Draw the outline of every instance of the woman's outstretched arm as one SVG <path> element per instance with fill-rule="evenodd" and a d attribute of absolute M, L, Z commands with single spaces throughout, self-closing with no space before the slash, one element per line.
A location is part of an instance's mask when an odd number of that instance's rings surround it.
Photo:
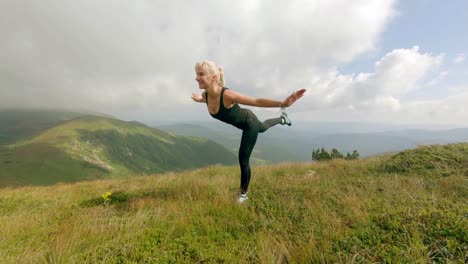
<path fill-rule="evenodd" d="M 258 98 L 247 96 L 232 90 L 226 90 L 225 95 L 229 101 L 228 105 L 236 103 L 246 105 L 260 107 L 280 107 L 282 108 L 291 106 L 295 102 L 303 96 L 306 90 L 307 89 L 301 89 L 294 92 L 285 99 L 286 100 L 281 101 L 263 98 Z"/>
<path fill-rule="evenodd" d="M 198 94 L 194 92 L 193 91 L 191 99 L 192 98 L 195 102 L 204 103 L 206 103 L 206 92 L 203 92 L 201 96 Z"/>

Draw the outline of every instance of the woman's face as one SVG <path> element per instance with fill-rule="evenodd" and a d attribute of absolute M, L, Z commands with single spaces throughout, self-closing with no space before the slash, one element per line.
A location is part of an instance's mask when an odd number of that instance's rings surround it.
<path fill-rule="evenodd" d="M 211 82 L 210 81 L 211 77 L 208 72 L 207 70 L 202 67 L 197 67 L 196 70 L 196 81 L 198 82 L 200 90 L 201 89 L 206 89 Z"/>

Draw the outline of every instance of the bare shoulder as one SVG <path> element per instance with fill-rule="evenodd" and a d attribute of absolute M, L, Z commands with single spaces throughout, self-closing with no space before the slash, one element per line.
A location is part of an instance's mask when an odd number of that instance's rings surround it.
<path fill-rule="evenodd" d="M 253 105 L 255 101 L 255 98 L 248 96 L 230 89 L 226 89 L 224 93 L 225 97 L 225 100 L 229 100 L 227 101 L 234 103 L 236 102 L 242 104 L 249 105 Z"/>
<path fill-rule="evenodd" d="M 236 97 L 239 93 L 235 91 L 230 89 L 226 89 L 224 92 L 223 96 L 228 98 L 231 99 Z"/>
<path fill-rule="evenodd" d="M 237 103 L 237 99 L 244 96 L 244 95 L 240 93 L 230 89 L 226 89 L 224 93 L 224 97 L 229 100 L 232 101 L 236 101 Z"/>

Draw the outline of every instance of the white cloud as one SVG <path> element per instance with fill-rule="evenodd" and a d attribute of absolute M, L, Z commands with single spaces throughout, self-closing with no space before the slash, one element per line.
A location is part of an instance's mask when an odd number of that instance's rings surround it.
<path fill-rule="evenodd" d="M 396 111 L 401 108 L 400 101 L 403 96 L 416 89 L 420 88 L 419 82 L 425 78 L 429 73 L 440 65 L 444 55 L 439 55 L 435 56 L 427 53 L 420 53 L 418 47 L 414 47 L 410 49 L 397 49 L 392 51 L 385 55 L 382 59 L 375 63 L 375 71 L 372 73 L 362 73 L 355 75 L 343 75 L 333 68 L 327 73 L 316 73 L 317 75 L 326 76 L 323 79 L 314 81 L 311 85 L 313 88 L 308 99 L 309 103 L 309 108 L 314 109 L 325 107 L 334 107 L 352 104 L 354 109 L 361 109 L 386 108 Z"/>
<path fill-rule="evenodd" d="M 426 54 L 419 53 L 419 47 L 414 47 L 411 49 L 398 49 L 391 52 L 386 55 L 380 61 L 376 63 L 375 85 L 379 89 L 381 93 L 392 95 L 401 95 L 418 88 L 417 82 L 422 79 L 433 69 L 441 64 L 444 55 L 433 56 L 430 54 L 424 53 Z"/>
<path fill-rule="evenodd" d="M 408 98 L 409 94 L 440 85 L 449 71 L 437 72 L 445 55 L 422 52 L 419 47 L 395 49 L 376 62 L 372 72 L 348 74 L 339 73 L 338 67 L 376 49 L 382 33 L 397 13 L 395 0 L 320 1 L 304 0 L 281 1 L 245 0 L 231 2 L 210 0 L 202 3 L 190 1 L 46 1 L 0 1 L 0 107 L 24 106 L 85 108 L 110 113 L 137 113 L 147 119 L 172 116 L 187 117 L 187 112 L 206 113 L 190 99 L 191 93 L 198 89 L 194 79 L 194 63 L 203 59 L 215 60 L 225 67 L 227 86 L 249 95 L 274 98 L 281 98 L 300 86 L 310 88 L 305 97 L 293 109 L 307 113 L 321 113 L 320 117 L 352 118 L 369 121 L 397 120 L 402 121 L 414 119 L 441 122 L 448 120 L 466 120 L 467 114 L 463 103 L 468 94 L 463 88 L 444 100 L 421 101 L 417 98 Z M 452 62 L 457 65 L 465 60 L 465 54 L 459 54 Z"/>
<path fill-rule="evenodd" d="M 315 76 L 322 76 L 319 78 L 315 77 L 310 82 L 311 89 L 304 100 L 302 107 L 296 106 L 297 111 L 308 112 L 308 119 L 325 120 L 346 121 L 354 120 L 380 122 L 409 123 L 463 124 L 468 116 L 468 109 L 465 105 L 468 100 L 468 86 L 464 85 L 446 89 L 452 93 L 444 98 L 425 100 L 415 97 L 408 97 L 413 91 L 418 90 L 422 93 L 431 86 L 424 85 L 424 81 L 434 75 L 438 77 L 432 79 L 434 86 L 436 81 L 440 81 L 447 75 L 447 71 L 436 72 L 443 61 L 444 54 L 435 55 L 421 52 L 417 46 L 410 49 L 396 49 L 387 54 L 375 64 L 374 72 L 345 75 L 333 68 L 326 72 L 315 71 Z"/>
<path fill-rule="evenodd" d="M 443 71 L 438 74 L 440 75 L 438 75 L 433 79 L 426 84 L 429 86 L 434 86 L 438 84 L 443 80 L 446 78 L 449 73 L 449 71 Z"/>
<path fill-rule="evenodd" d="M 468 99 L 468 86 L 463 90 L 457 89 L 458 93 L 443 98 L 430 100 L 417 100 L 407 103 L 404 108 L 400 117 L 407 119 L 406 121 L 416 120 L 421 123 L 457 124 L 464 124 L 463 120 L 465 120 L 468 116 L 468 108 L 466 108 L 466 102 Z"/>
<path fill-rule="evenodd" d="M 460 63 L 464 61 L 465 61 L 466 57 L 466 54 L 459 54 L 453 59 L 453 63 L 456 64 Z"/>
<path fill-rule="evenodd" d="M 137 111 L 168 109 L 176 110 L 185 107 L 192 107 L 190 97 L 192 91 L 197 89 L 194 80 L 193 66 L 196 61 L 207 58 L 217 61 L 225 67 L 228 84 L 243 92 L 256 96 L 274 97 L 283 96 L 298 86 L 304 86 L 304 74 L 315 72 L 322 66 L 351 61 L 358 56 L 375 48 L 379 36 L 395 13 L 395 0 L 321 1 L 296 0 L 287 2 L 279 1 L 246 0 L 233 2 L 219 1 L 192 2 L 188 1 L 40 1 L 6 1 L 0 2 L 0 81 L 0 106 L 7 107 L 20 105 L 88 108 L 98 111 L 124 112 L 130 109 Z"/>

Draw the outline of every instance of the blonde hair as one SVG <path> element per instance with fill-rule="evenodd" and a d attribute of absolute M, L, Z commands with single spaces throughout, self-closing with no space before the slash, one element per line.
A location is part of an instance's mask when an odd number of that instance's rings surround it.
<path fill-rule="evenodd" d="M 216 62 L 211 61 L 203 60 L 205 61 L 198 62 L 196 63 L 195 68 L 196 69 L 201 68 L 206 69 L 211 76 L 216 76 L 218 81 L 218 84 L 222 87 L 224 87 L 225 82 L 224 77 L 224 72 L 223 68 L 215 63 Z"/>

